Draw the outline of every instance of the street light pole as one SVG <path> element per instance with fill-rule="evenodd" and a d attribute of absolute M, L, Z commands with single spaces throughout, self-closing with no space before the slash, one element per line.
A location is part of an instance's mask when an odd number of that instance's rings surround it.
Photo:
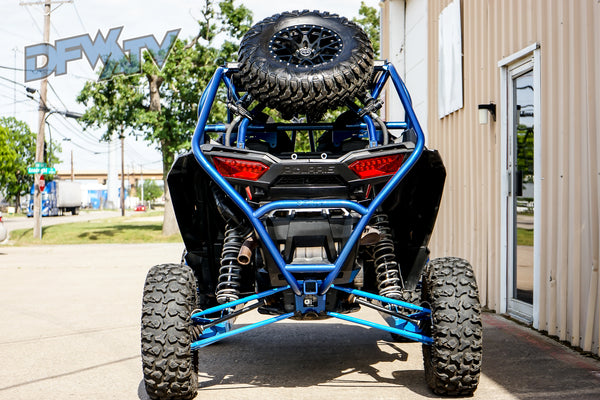
<path fill-rule="evenodd" d="M 52 145 L 51 126 L 47 121 L 49 117 L 53 114 L 60 114 L 67 118 L 78 119 L 82 117 L 82 114 L 74 112 L 67 111 L 51 110 L 46 109 L 47 113 L 44 119 L 45 124 L 48 125 L 49 136 L 48 157 L 49 161 L 52 154 Z M 73 176 L 73 156 L 73 155 L 71 149 L 71 172 Z M 43 161 L 46 162 L 46 160 Z"/>
<path fill-rule="evenodd" d="M 144 165 L 140 164 L 140 172 L 141 190 L 141 204 L 145 205 L 144 192 L 144 187 L 143 170 L 143 166 Z"/>
<path fill-rule="evenodd" d="M 123 129 L 122 124 L 120 130 L 121 152 L 121 189 L 120 198 L 121 216 L 125 216 L 125 196 L 124 173 L 124 140 Z"/>

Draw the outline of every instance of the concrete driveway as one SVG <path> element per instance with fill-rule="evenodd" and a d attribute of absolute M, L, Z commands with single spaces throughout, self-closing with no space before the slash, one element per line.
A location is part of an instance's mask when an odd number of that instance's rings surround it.
<path fill-rule="evenodd" d="M 182 248 L 181 244 L 145 244 L 141 245 L 78 245 L 23 247 L 0 247 L 0 393 L 0 399 L 147 399 L 142 382 L 139 351 L 139 325 L 142 288 L 146 272 L 151 265 L 180 260 Z M 437 398 L 424 384 L 420 345 L 412 343 L 393 343 L 385 332 L 332 320 L 310 322 L 284 322 L 261 328 L 203 349 L 200 354 L 200 399 L 418 399 Z M 481 383 L 473 399 L 600 399 L 600 362 L 584 357 L 533 331 L 493 314 L 484 314 L 484 359 Z M 255 321 L 262 317 L 252 313 L 237 320 L 239 324 Z M 368 310 L 360 313 L 377 321 L 380 316 Z"/>

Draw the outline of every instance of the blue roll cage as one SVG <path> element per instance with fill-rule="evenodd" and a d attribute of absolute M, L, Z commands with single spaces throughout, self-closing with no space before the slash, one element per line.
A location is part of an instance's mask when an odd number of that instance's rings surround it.
<path fill-rule="evenodd" d="M 231 70 L 227 66 L 218 68 L 201 96 L 198 107 L 198 120 L 192 140 L 192 151 L 199 164 L 210 177 L 233 201 L 245 215 L 287 282 L 287 286 L 273 289 L 230 302 L 191 315 L 192 322 L 202 328 L 201 338 L 190 345 L 193 350 L 210 344 L 230 336 L 292 317 L 294 312 L 283 314 L 233 330 L 231 322 L 234 316 L 250 310 L 234 311 L 235 307 L 242 306 L 254 300 L 259 300 L 283 291 L 291 290 L 296 297 L 297 310 L 323 312 L 332 317 L 383 330 L 426 344 L 432 344 L 431 337 L 424 335 L 420 327 L 422 321 L 431 322 L 431 310 L 405 302 L 354 289 L 333 285 L 334 281 L 371 218 L 383 202 L 416 163 L 424 148 L 424 134 L 412 107 L 410 96 L 402 80 L 391 63 L 385 62 L 375 67 L 381 73 L 371 92 L 372 98 L 377 99 L 387 81 L 391 79 L 405 110 L 406 121 L 385 123 L 389 129 L 414 129 L 417 139 L 414 149 L 402 165 L 366 208 L 351 200 L 320 199 L 314 200 L 278 200 L 254 209 L 218 171 L 204 155 L 201 147 L 206 141 L 205 132 L 225 132 L 225 124 L 206 125 L 220 84 L 224 83 L 231 98 L 235 101 L 239 100 L 234 84 L 228 74 Z M 287 264 L 260 219 L 266 214 L 280 209 L 308 209 L 345 208 L 356 212 L 362 216 L 333 264 Z M 415 312 L 403 318 L 391 314 L 386 320 L 388 326 L 364 320 L 344 314 L 317 309 L 304 308 L 302 300 L 307 295 L 323 298 L 330 289 L 346 292 L 353 295 L 382 303 L 388 310 L 409 309 Z M 377 131 L 372 118 L 366 112 L 359 129 L 366 129 L 370 148 L 379 146 Z M 237 136 L 237 147 L 244 149 L 247 131 L 260 131 L 260 126 L 251 126 L 249 118 L 243 118 L 239 126 Z M 317 281 L 303 281 L 296 278 L 293 273 L 327 273 L 325 279 Z M 328 124 L 286 124 L 283 129 L 327 129 Z M 216 319 L 206 316 L 221 312 L 221 317 Z"/>

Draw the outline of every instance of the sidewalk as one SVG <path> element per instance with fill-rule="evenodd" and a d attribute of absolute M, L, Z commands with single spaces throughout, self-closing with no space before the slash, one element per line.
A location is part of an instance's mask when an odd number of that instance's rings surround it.
<path fill-rule="evenodd" d="M 484 327 L 484 354 L 482 370 L 485 376 L 507 389 L 516 399 L 600 399 L 600 361 L 593 358 L 584 356 L 552 339 L 545 336 L 536 331 L 513 322 L 495 314 L 485 313 L 483 317 Z"/>

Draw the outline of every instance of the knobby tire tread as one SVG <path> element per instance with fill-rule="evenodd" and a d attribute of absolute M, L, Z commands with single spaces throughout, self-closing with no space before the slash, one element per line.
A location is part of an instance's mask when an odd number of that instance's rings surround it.
<path fill-rule="evenodd" d="M 430 262 L 424 275 L 422 293 L 424 305 L 432 308 L 432 325 L 424 330 L 430 333 L 434 341 L 433 345 L 423 345 L 423 354 L 426 380 L 431 389 L 438 395 L 469 396 L 476 390 L 479 380 L 482 357 L 482 332 L 481 311 L 477 286 L 471 265 L 467 261 L 457 258 L 448 257 L 435 259 Z"/>
<path fill-rule="evenodd" d="M 152 267 L 148 273 L 144 287 L 141 325 L 141 348 L 144 379 L 148 396 L 152 399 L 186 400 L 194 398 L 197 393 L 198 380 L 190 346 L 191 341 L 190 322 L 190 315 L 196 303 L 196 284 L 194 274 L 188 266 L 176 264 L 164 264 Z"/>
<path fill-rule="evenodd" d="M 373 73 L 374 53 L 369 38 L 359 26 L 345 18 L 330 13 L 304 10 L 287 12 L 269 17 L 256 24 L 246 33 L 240 45 L 239 56 L 240 68 L 238 78 L 244 88 L 257 100 L 266 106 L 278 110 L 285 116 L 291 116 L 299 113 L 318 115 L 342 105 L 347 101 L 353 101 L 356 96 L 365 91 Z M 327 68 L 315 67 L 308 68 L 282 67 L 277 60 L 256 55 L 257 48 L 270 39 L 269 32 L 273 26 L 287 20 L 306 16 L 314 17 L 337 24 L 340 29 L 348 30 L 356 43 L 349 57 L 333 60 Z"/>

